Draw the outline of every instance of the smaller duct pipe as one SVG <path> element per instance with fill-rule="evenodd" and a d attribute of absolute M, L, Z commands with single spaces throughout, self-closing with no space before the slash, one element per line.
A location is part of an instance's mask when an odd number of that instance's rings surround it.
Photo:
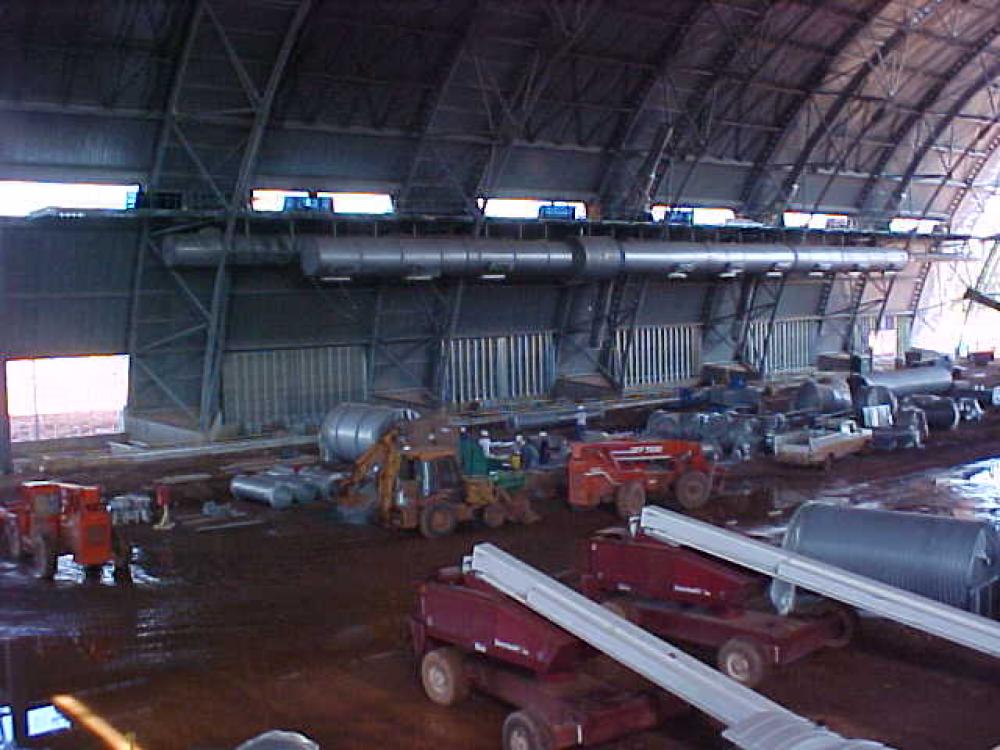
<path fill-rule="evenodd" d="M 294 500 L 294 495 L 291 488 L 287 485 L 279 482 L 277 477 L 260 475 L 237 475 L 230 481 L 230 493 L 237 498 L 266 504 L 275 509 L 285 509 L 291 506 Z"/>
<path fill-rule="evenodd" d="M 315 485 L 307 479 L 300 477 L 291 467 L 277 466 L 264 472 L 263 476 L 275 478 L 278 484 L 286 485 L 291 491 L 296 503 L 306 503 L 314 501 L 319 493 Z"/>
<path fill-rule="evenodd" d="M 322 499 L 330 499 L 338 496 L 340 484 L 346 477 L 345 472 L 335 472 L 326 470 L 318 466 L 305 466 L 298 473 L 299 477 L 313 485 Z"/>
<path fill-rule="evenodd" d="M 853 375 L 851 381 L 852 390 L 857 394 L 861 387 L 883 386 L 889 389 L 895 396 L 900 397 L 919 393 L 928 394 L 940 394 L 949 392 L 953 385 L 951 368 L 939 365 L 915 367 Z"/>
<path fill-rule="evenodd" d="M 216 229 L 208 229 L 193 233 L 172 234 L 165 237 L 161 246 L 161 256 L 165 265 L 171 268 L 216 268 L 222 253 L 223 241 L 222 232 Z M 227 257 L 227 263 L 232 266 L 243 267 L 278 267 L 290 265 L 298 255 L 290 237 L 283 235 L 235 235 L 233 248 Z"/>
<path fill-rule="evenodd" d="M 928 428 L 933 431 L 946 431 L 956 429 L 960 421 L 960 412 L 955 400 L 949 397 L 932 395 L 917 394 L 907 397 L 903 404 L 919 408 L 925 413 Z"/>

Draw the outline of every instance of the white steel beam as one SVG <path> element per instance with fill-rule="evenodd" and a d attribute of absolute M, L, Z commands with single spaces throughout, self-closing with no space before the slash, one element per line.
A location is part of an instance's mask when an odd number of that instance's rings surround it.
<path fill-rule="evenodd" d="M 868 740 L 849 740 L 818 726 L 724 675 L 491 544 L 475 545 L 471 556 L 464 558 L 463 568 L 610 657 L 726 725 L 723 736 L 744 750 L 875 750 L 887 746 Z"/>
<path fill-rule="evenodd" d="M 644 533 L 663 542 L 689 547 L 839 601 L 996 657 L 1000 657 L 1000 624 L 991 620 L 807 557 L 661 508 L 646 506 L 641 513 L 640 528 Z"/>

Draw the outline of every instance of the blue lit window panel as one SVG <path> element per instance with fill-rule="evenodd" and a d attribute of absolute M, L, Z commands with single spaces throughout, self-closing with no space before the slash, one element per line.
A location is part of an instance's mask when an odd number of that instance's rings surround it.
<path fill-rule="evenodd" d="M 8 705 L 4 705 L 0 707 L 0 740 L 7 742 L 13 742 L 15 738 L 14 735 L 14 725 L 12 708 Z"/>
<path fill-rule="evenodd" d="M 29 738 L 60 731 L 71 728 L 72 722 L 63 715 L 54 705 L 48 704 L 29 709 L 26 713 L 27 733 Z"/>

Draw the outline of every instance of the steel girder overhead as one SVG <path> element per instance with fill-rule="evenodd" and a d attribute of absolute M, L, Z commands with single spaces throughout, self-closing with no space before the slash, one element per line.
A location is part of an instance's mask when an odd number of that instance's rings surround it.
<path fill-rule="evenodd" d="M 0 162 L 4 175 L 150 179 L 149 154 L 166 117 L 179 124 L 203 167 L 168 159 L 160 182 L 205 197 L 205 172 L 217 183 L 233 183 L 241 164 L 235 148 L 261 119 L 263 138 L 252 182 L 256 185 L 398 191 L 404 211 L 477 214 L 480 194 L 575 198 L 604 202 L 604 215 L 632 211 L 648 199 L 699 205 L 725 205 L 772 215 L 782 208 L 849 212 L 880 220 L 894 210 L 944 219 L 975 165 L 988 155 L 993 139 L 978 132 L 992 120 L 997 54 L 995 4 L 990 0 L 870 0 L 864 3 L 806 0 L 728 0 L 501 3 L 495 0 L 358 4 L 335 0 L 316 3 L 277 90 L 270 118 L 257 118 L 255 108 L 297 4 L 283 0 L 245 4 L 222 0 L 208 2 L 208 32 L 199 36 L 188 72 L 197 82 L 176 114 L 165 107 L 184 48 L 183 28 L 192 5 L 164 0 L 104 0 L 83 6 L 68 2 L 46 3 L 44 24 L 36 3 L 8 2 L 0 12 L 5 74 L 0 79 L 0 106 L 5 112 Z"/>

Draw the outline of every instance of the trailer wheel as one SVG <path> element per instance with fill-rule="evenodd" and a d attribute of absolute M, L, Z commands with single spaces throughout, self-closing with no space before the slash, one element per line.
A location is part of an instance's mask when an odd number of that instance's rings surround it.
<path fill-rule="evenodd" d="M 14 561 L 18 561 L 24 557 L 24 551 L 20 534 L 18 530 L 16 521 L 10 521 L 4 524 L 4 535 L 5 551 L 7 556 Z"/>
<path fill-rule="evenodd" d="M 502 750 L 551 750 L 554 746 L 550 732 L 547 726 L 533 714 L 527 711 L 520 710 L 509 714 L 503 725 L 502 734 Z"/>
<path fill-rule="evenodd" d="M 422 685 L 427 696 L 434 703 L 444 706 L 452 706 L 464 699 L 469 694 L 469 684 L 464 665 L 464 659 L 461 653 L 454 648 L 442 647 L 431 651 L 425 654 L 421 662 L 420 672 Z"/>
<path fill-rule="evenodd" d="M 712 486 L 711 478 L 704 472 L 694 470 L 683 473 L 676 481 L 674 487 L 675 496 L 682 507 L 687 510 L 696 510 L 705 506 L 709 499 Z"/>
<path fill-rule="evenodd" d="M 626 520 L 640 513 L 646 502 L 646 493 L 643 484 L 639 482 L 630 482 L 618 488 L 615 495 L 615 503 L 617 512 L 622 519 Z"/>
<path fill-rule="evenodd" d="M 507 514 L 502 504 L 498 502 L 485 506 L 482 512 L 482 521 L 488 528 L 495 529 L 503 526 L 507 518 Z"/>
<path fill-rule="evenodd" d="M 420 533 L 426 538 L 437 538 L 449 535 L 453 532 L 457 524 L 457 518 L 454 510 L 448 502 L 438 502 L 425 506 L 421 511 L 419 525 Z"/>
<path fill-rule="evenodd" d="M 32 572 L 36 578 L 50 580 L 54 577 L 58 563 L 58 555 L 51 539 L 44 535 L 37 535 L 33 541 L 33 547 Z"/>
<path fill-rule="evenodd" d="M 718 653 L 717 661 L 718 669 L 732 679 L 748 687 L 755 687 L 765 679 L 771 667 L 763 646 L 757 641 L 750 638 L 736 637 L 723 644 Z"/>
<path fill-rule="evenodd" d="M 848 645 L 852 640 L 858 625 L 858 616 L 854 609 L 845 605 L 837 604 L 830 604 L 826 615 L 835 621 L 835 636 L 827 642 L 828 646 L 834 648 L 842 648 Z"/>

